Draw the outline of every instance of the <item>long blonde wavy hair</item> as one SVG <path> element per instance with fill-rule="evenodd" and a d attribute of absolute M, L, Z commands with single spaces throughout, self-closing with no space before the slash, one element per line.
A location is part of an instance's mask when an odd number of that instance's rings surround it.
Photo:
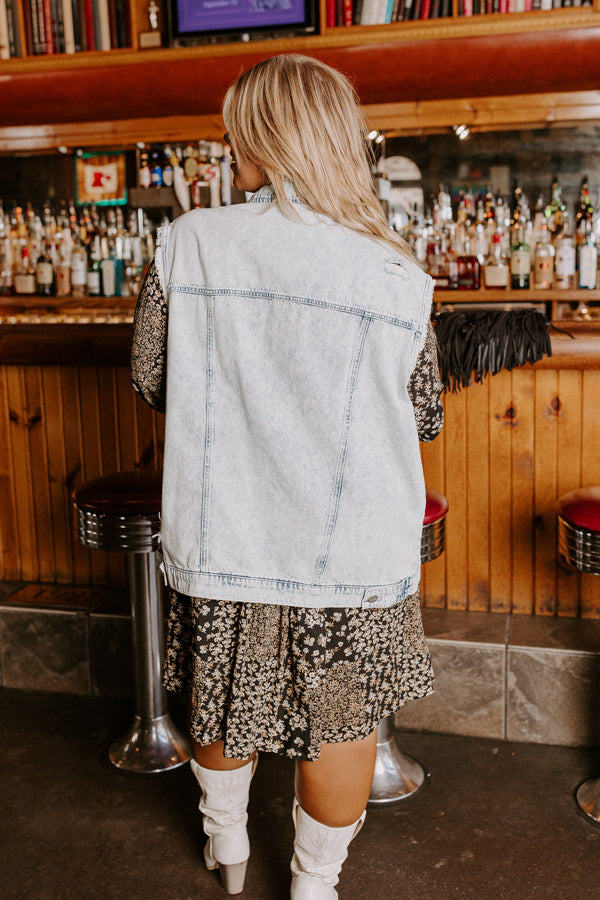
<path fill-rule="evenodd" d="M 285 54 L 264 60 L 240 75 L 227 91 L 223 107 L 223 119 L 237 155 L 259 167 L 267 183 L 272 185 L 277 201 L 286 213 L 293 213 L 283 185 L 286 180 L 292 182 L 301 198 L 310 208 L 362 234 L 381 239 L 404 255 L 412 255 L 407 243 L 389 227 L 376 193 L 369 165 L 370 150 L 366 136 L 367 125 L 353 87 L 344 75 L 318 60 L 301 55 Z"/>

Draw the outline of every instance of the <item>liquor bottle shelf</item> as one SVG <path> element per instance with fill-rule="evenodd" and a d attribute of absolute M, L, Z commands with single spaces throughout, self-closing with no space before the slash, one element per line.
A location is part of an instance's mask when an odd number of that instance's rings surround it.
<path fill-rule="evenodd" d="M 436 289 L 435 296 L 436 303 L 449 303 L 481 302 L 485 303 L 538 302 L 558 301 L 569 302 L 585 300 L 587 302 L 600 301 L 600 290 L 566 289 L 562 290 L 554 289 L 526 289 L 518 290 L 506 289 L 482 288 L 478 290 L 454 290 Z"/>

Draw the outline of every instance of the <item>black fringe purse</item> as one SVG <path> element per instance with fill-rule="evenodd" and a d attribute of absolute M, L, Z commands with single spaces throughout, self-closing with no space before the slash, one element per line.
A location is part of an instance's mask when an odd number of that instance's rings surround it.
<path fill-rule="evenodd" d="M 451 389 L 452 394 L 474 382 L 482 382 L 486 375 L 495 374 L 504 369 L 511 370 L 515 367 L 540 360 L 545 354 L 550 357 L 552 353 L 547 320 L 544 314 L 536 309 L 527 308 L 515 310 L 489 310 L 449 311 L 438 314 L 436 318 L 436 336 L 438 341 L 441 376 L 445 391 Z"/>

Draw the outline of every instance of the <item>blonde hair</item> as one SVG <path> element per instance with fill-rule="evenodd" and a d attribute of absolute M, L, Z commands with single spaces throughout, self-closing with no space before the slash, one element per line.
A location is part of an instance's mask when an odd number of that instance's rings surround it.
<path fill-rule="evenodd" d="M 312 209 L 362 234 L 381 239 L 403 255 L 412 255 L 407 243 L 390 228 L 376 193 L 369 165 L 370 148 L 366 135 L 367 126 L 352 85 L 344 75 L 316 59 L 300 55 L 286 54 L 264 60 L 242 74 L 229 88 L 224 99 L 223 118 L 236 153 L 259 168 L 273 188 L 277 202 L 288 215 L 293 212 L 284 187 L 286 179 L 293 184 L 302 200 Z"/>

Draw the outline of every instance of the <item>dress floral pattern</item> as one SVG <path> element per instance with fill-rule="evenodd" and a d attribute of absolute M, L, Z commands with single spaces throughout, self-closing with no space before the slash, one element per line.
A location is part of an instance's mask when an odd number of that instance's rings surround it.
<path fill-rule="evenodd" d="M 190 733 L 202 745 L 223 739 L 225 756 L 247 759 L 255 749 L 307 760 L 318 760 L 321 744 L 362 739 L 372 732 L 382 717 L 392 713 L 406 702 L 426 696 L 433 691 L 433 672 L 422 626 L 418 592 L 386 609 L 329 609 L 299 608 L 196 598 L 171 591 L 163 680 L 167 690 L 188 694 Z M 131 378 L 135 388 L 154 409 L 165 411 L 167 306 L 153 262 L 144 281 L 135 312 Z M 431 325 L 408 386 L 420 440 L 432 441 L 443 425 L 436 337 Z"/>

